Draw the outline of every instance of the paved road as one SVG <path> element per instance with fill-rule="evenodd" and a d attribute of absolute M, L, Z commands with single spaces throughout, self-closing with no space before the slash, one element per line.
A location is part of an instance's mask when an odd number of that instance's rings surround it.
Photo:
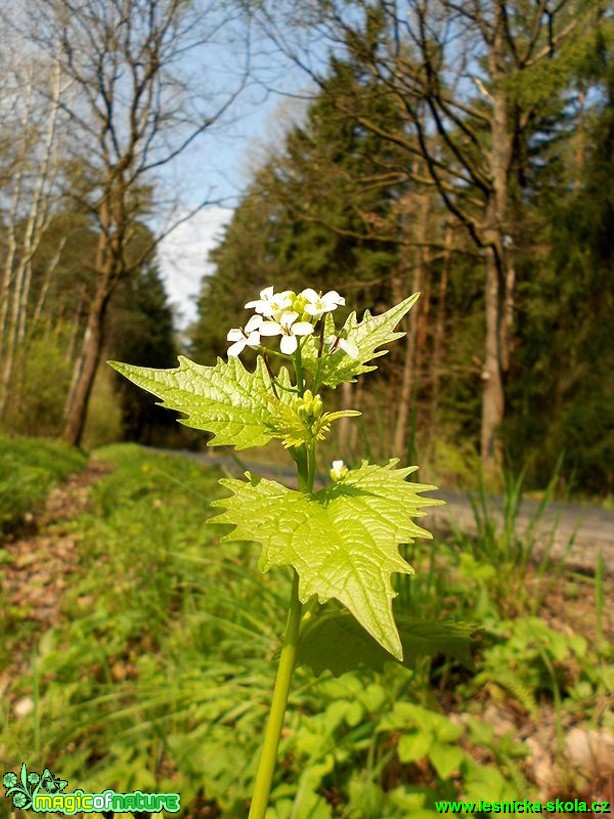
<path fill-rule="evenodd" d="M 549 504 L 547 510 L 536 526 L 536 546 L 534 554 L 538 559 L 548 547 L 552 557 L 560 559 L 566 556 L 566 563 L 571 569 L 593 575 L 599 551 L 603 554 L 607 576 L 614 577 L 614 511 L 577 504 L 554 503 Z M 445 500 L 447 505 L 429 510 L 429 523 L 437 529 L 451 531 L 459 530 L 471 534 L 476 532 L 476 524 L 468 493 L 438 490 L 437 496 Z M 244 470 L 233 456 L 212 453 L 186 453 L 202 463 L 222 467 L 233 475 L 240 475 Z M 272 479 L 281 479 L 290 486 L 296 481 L 295 473 L 290 469 L 274 466 L 264 467 L 241 458 L 241 463 L 256 473 Z M 518 517 L 518 528 L 522 531 L 527 529 L 538 512 L 539 506 L 537 501 L 523 500 Z M 488 504 L 498 522 L 503 520 L 501 498 L 494 497 L 489 499 Z"/>
<path fill-rule="evenodd" d="M 542 557 L 545 550 L 549 549 L 551 558 L 564 559 L 569 568 L 588 574 L 594 574 L 599 552 L 603 554 L 606 572 L 609 576 L 614 577 L 614 511 L 583 505 L 552 502 L 540 517 L 538 501 L 523 500 L 518 514 L 517 531 L 524 532 L 533 525 L 536 545 L 533 555 L 538 559 Z M 438 491 L 437 495 L 446 501 L 446 506 L 428 510 L 437 527 L 451 530 L 458 529 L 472 534 L 476 532 L 476 525 L 469 494 L 458 492 Z M 488 506 L 496 520 L 503 522 L 502 498 L 492 497 L 488 499 Z"/>

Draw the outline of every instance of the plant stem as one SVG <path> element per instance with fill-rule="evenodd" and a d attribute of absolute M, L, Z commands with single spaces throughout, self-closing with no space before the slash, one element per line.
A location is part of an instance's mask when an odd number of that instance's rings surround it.
<path fill-rule="evenodd" d="M 307 485 L 306 490 L 311 493 L 313 491 L 316 467 L 315 442 L 311 442 L 311 444 L 307 445 Z"/>
<path fill-rule="evenodd" d="M 302 363 L 301 341 L 298 341 L 297 348 L 295 353 L 294 362 L 297 384 L 298 393 L 302 398 L 304 391 L 304 383 Z"/>
<path fill-rule="evenodd" d="M 264 738 L 262 752 L 255 781 L 254 792 L 248 819 L 264 819 L 267 808 L 280 738 L 296 656 L 302 608 L 298 595 L 298 576 L 295 570 L 288 617 L 270 711 Z"/>

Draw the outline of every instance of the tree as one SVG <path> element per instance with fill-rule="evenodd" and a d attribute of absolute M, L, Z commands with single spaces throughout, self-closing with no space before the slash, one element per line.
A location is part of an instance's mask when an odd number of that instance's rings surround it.
<path fill-rule="evenodd" d="M 0 103 L 6 114 L 2 120 L 0 142 L 4 144 L 3 156 L 6 162 L 2 189 L 6 203 L 1 233 L 0 321 L 0 420 L 5 417 L 15 372 L 23 362 L 18 359 L 26 337 L 30 315 L 29 306 L 32 289 L 34 258 L 44 238 L 59 198 L 58 179 L 60 171 L 59 133 L 62 119 L 60 108 L 65 85 L 58 62 L 31 62 L 9 48 L 4 55 L 7 62 L 3 75 L 5 79 Z M 62 243 L 61 238 L 48 264 L 47 277 L 52 275 Z M 39 93 L 41 75 L 46 93 L 46 100 Z"/>
<path fill-rule="evenodd" d="M 509 365 L 515 282 L 514 250 L 522 227 L 517 223 L 523 200 L 518 184 L 526 144 L 539 126 L 540 109 L 570 83 L 569 53 L 579 41 L 591 37 L 602 10 L 597 0 L 563 0 L 552 9 L 546 0 L 530 3 L 520 0 L 473 0 L 464 4 L 450 0 L 361 0 L 357 2 L 323 3 L 306 18 L 301 5 L 294 16 L 314 26 L 335 48 L 348 47 L 377 83 L 405 112 L 403 127 L 388 126 L 345 104 L 345 115 L 405 151 L 407 168 L 411 167 L 416 156 L 421 160 L 421 183 L 433 186 L 447 209 L 462 226 L 484 259 L 485 339 L 482 369 L 483 389 L 481 429 L 482 461 L 488 472 L 502 459 L 499 429 L 505 415 L 504 380 Z M 306 56 L 291 43 L 291 34 L 279 22 L 279 17 L 269 13 L 264 22 L 276 41 L 321 84 L 323 80 Z M 374 47 L 373 31 L 381 32 Z"/>
<path fill-rule="evenodd" d="M 145 366 L 173 368 L 176 364 L 177 346 L 174 337 L 172 311 L 167 302 L 167 296 L 154 259 L 147 259 L 134 276 L 122 280 L 114 293 L 105 352 L 111 358 L 121 360 L 134 360 Z M 156 443 L 156 437 L 163 430 L 176 429 L 176 420 L 150 400 L 149 396 L 114 374 L 115 388 L 121 403 L 123 436 L 127 439 L 150 445 Z"/>
<path fill-rule="evenodd" d="M 614 301 L 614 250 L 611 238 L 614 221 L 614 193 L 610 183 L 614 170 L 614 30 L 602 30 L 593 49 L 587 50 L 577 64 L 577 86 L 592 89 L 593 106 L 584 112 L 583 134 L 575 133 L 560 161 L 561 184 L 539 198 L 543 215 L 539 231 L 546 251 L 536 260 L 526 260 L 532 275 L 524 277 L 522 297 L 526 305 L 526 315 L 518 330 L 518 353 L 511 393 L 514 412 L 507 424 L 507 436 L 512 454 L 517 461 L 527 460 L 518 443 L 531 447 L 530 478 L 543 484 L 549 479 L 553 463 L 563 451 L 568 472 L 574 471 L 574 486 L 584 493 L 607 494 L 613 491 L 611 464 L 614 453 L 614 422 L 612 396 L 614 389 L 614 343 L 610 327 Z M 577 139 L 581 136 L 583 143 L 580 168 Z"/>
<path fill-rule="evenodd" d="M 389 301 L 391 270 L 398 266 L 398 229 L 393 211 L 400 194 L 383 167 L 391 147 L 340 114 L 333 98 L 362 83 L 359 74 L 349 62 L 333 61 L 325 85 L 308 106 L 303 122 L 290 128 L 281 144 L 271 149 L 236 211 L 221 244 L 210 256 L 217 269 L 213 275 L 204 277 L 199 302 L 199 319 L 192 331 L 194 355 L 205 360 L 226 350 L 225 337 L 228 328 L 242 322 L 244 303 L 253 298 L 254 291 L 269 284 L 297 290 L 310 287 L 349 289 L 358 306 Z M 378 98 L 373 89 L 363 88 L 363 94 L 373 102 Z"/>
<path fill-rule="evenodd" d="M 450 255 L 452 232 L 446 228 L 442 209 L 432 191 L 415 181 L 419 173 L 408 174 L 403 155 L 393 143 L 355 121 L 359 111 L 384 128 L 401 128 L 403 112 L 378 86 L 360 63 L 349 57 L 345 60 L 333 58 L 321 87 L 308 106 L 302 122 L 291 127 L 267 157 L 238 208 L 220 246 L 210 256 L 217 269 L 213 275 L 204 277 L 199 305 L 199 319 L 192 329 L 193 353 L 203 362 L 226 351 L 225 332 L 243 321 L 243 304 L 253 297 L 254 290 L 269 283 L 296 289 L 311 286 L 351 293 L 359 309 L 401 301 L 408 292 L 423 291 L 419 311 L 412 311 L 407 323 L 408 343 L 383 364 L 381 375 L 390 394 L 398 397 L 392 422 L 395 428 L 393 452 L 404 453 L 409 420 L 421 386 L 428 339 L 428 307 L 445 302 L 446 272 L 439 273 L 440 259 Z M 351 385 L 345 385 L 343 401 L 349 405 Z M 430 295 L 435 277 L 440 276 L 437 294 Z M 342 108 L 349 106 L 355 115 L 349 118 Z M 438 362 L 443 333 L 440 329 Z"/>
<path fill-rule="evenodd" d="M 134 242 L 139 220 L 152 207 L 154 173 L 175 159 L 224 115 L 245 84 L 245 72 L 240 72 L 233 89 L 223 89 L 218 98 L 200 71 L 194 71 L 194 61 L 233 19 L 223 9 L 200 2 L 188 3 L 178 0 L 92 0 L 78 4 L 71 0 L 29 0 L 29 18 L 33 25 L 27 36 L 40 51 L 52 55 L 71 84 L 71 95 L 62 101 L 62 109 L 70 121 L 65 148 L 80 159 L 87 177 L 81 189 L 80 205 L 88 210 L 98 233 L 98 244 L 92 266 L 96 280 L 95 291 L 88 306 L 88 320 L 69 395 L 63 437 L 72 444 L 80 444 L 86 417 L 88 403 L 103 348 L 106 317 L 112 294 L 120 281 L 131 277 L 151 254 L 161 232 L 144 247 Z"/>

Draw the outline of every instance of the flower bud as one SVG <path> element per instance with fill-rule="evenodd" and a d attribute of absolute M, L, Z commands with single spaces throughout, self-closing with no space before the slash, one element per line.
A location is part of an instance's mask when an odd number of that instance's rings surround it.
<path fill-rule="evenodd" d="M 329 473 L 332 481 L 336 482 L 340 480 L 347 475 L 349 470 L 345 465 L 343 460 L 336 460 L 332 462 L 332 467 Z"/>

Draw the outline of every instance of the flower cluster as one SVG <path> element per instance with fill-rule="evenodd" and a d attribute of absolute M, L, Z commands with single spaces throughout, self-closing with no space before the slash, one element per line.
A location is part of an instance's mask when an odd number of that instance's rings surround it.
<path fill-rule="evenodd" d="M 299 337 L 312 335 L 318 321 L 326 314 L 345 304 L 345 299 L 334 290 L 321 294 L 309 287 L 298 294 L 289 290 L 276 293 L 271 285 L 260 292 L 260 298 L 247 303 L 244 307 L 254 309 L 255 313 L 242 328 L 232 328 L 227 335 L 227 340 L 233 342 L 228 350 L 228 356 L 239 356 L 246 346 L 256 348 L 260 346 L 262 337 L 270 337 L 281 336 L 280 345 L 281 352 L 289 356 L 297 351 Z M 341 348 L 350 355 L 354 354 L 355 346 L 338 337 L 327 339 L 331 353 Z"/>

